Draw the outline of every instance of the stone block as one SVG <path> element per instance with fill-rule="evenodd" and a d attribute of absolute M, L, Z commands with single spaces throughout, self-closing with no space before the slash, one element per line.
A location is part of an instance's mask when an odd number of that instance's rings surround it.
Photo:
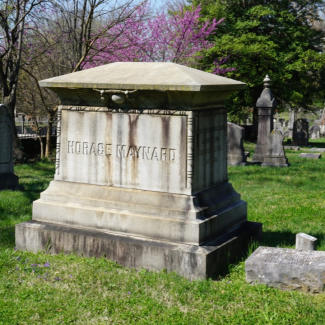
<path fill-rule="evenodd" d="M 244 128 L 234 123 L 228 122 L 227 125 L 227 144 L 228 152 L 227 157 L 228 161 L 228 165 L 245 165 L 246 163 L 246 157 L 243 143 L 244 135 Z"/>
<path fill-rule="evenodd" d="M 281 289 L 296 290 L 300 290 L 308 292 L 316 293 L 324 291 L 325 287 L 325 251 L 303 251 L 292 249 L 268 247 L 258 247 L 253 253 L 245 262 L 246 280 L 250 283 L 258 283 Z"/>
<path fill-rule="evenodd" d="M 287 145 L 283 147 L 285 148 L 284 149 L 296 151 L 299 151 L 300 149 L 300 147 L 298 146 L 293 146 Z"/>
<path fill-rule="evenodd" d="M 319 159 L 321 158 L 321 154 L 317 153 L 302 153 L 298 155 L 300 156 L 299 157 L 303 158 L 314 159 Z"/>
<path fill-rule="evenodd" d="M 315 246 L 316 244 L 317 238 L 314 237 L 304 233 L 298 233 L 296 236 L 296 249 L 299 250 L 304 250 L 311 251 L 315 250 Z"/>
<path fill-rule="evenodd" d="M 13 190 L 18 189 L 18 177 L 14 174 L 13 153 L 13 147 L 12 149 L 13 141 L 13 128 L 11 120 L 10 115 L 9 109 L 4 105 L 0 104 L 0 190 L 10 189 Z"/>
<path fill-rule="evenodd" d="M 66 226 L 57 224 L 34 221 L 16 224 L 16 245 L 17 249 L 35 252 L 45 250 L 49 253 L 74 253 L 88 256 L 105 257 L 125 266 L 139 269 L 143 268 L 154 271 L 166 270 L 175 272 L 189 279 L 215 278 L 219 275 L 227 272 L 229 264 L 237 262 L 246 252 L 249 242 L 260 237 L 262 228 L 260 223 L 247 222 L 235 231 L 229 231 L 211 241 L 198 246 L 146 238 L 79 226 Z"/>

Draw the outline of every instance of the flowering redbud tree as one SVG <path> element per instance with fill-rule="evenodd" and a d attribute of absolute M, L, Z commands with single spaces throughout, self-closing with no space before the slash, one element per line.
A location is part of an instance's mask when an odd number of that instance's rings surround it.
<path fill-rule="evenodd" d="M 204 51 L 209 49 L 213 45 L 209 40 L 209 36 L 215 32 L 217 27 L 223 20 L 216 21 L 216 20 L 201 22 L 200 17 L 201 7 L 194 7 L 189 10 L 181 9 L 181 11 L 174 14 L 161 13 L 151 18 L 143 19 L 146 15 L 148 8 L 145 4 L 137 10 L 131 17 L 121 24 L 117 25 L 112 29 L 103 37 L 97 40 L 93 50 L 87 58 L 84 68 L 88 68 L 112 62 L 121 61 L 139 61 L 146 62 L 150 61 L 161 62 L 165 61 L 179 63 L 191 66 L 195 66 L 197 61 L 202 57 Z M 220 68 L 217 72 L 222 72 Z"/>

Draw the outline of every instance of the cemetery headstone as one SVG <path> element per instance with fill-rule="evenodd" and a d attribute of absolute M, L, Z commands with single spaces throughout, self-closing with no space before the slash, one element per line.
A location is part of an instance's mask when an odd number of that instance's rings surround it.
<path fill-rule="evenodd" d="M 317 152 L 321 152 L 321 153 L 325 152 L 325 148 L 320 148 L 312 147 L 314 148 L 309 148 L 310 151 Z"/>
<path fill-rule="evenodd" d="M 288 145 L 284 146 L 284 149 L 298 151 L 300 150 L 300 147 L 299 146 L 295 146 Z"/>
<path fill-rule="evenodd" d="M 228 182 L 227 169 L 227 119 L 224 101 L 234 90 L 242 88 L 243 83 L 173 63 L 118 62 L 41 81 L 40 85 L 51 89 L 57 93 L 61 102 L 58 113 L 56 171 L 54 180 L 33 205 L 32 221 L 16 225 L 16 248 L 34 251 L 46 248 L 50 242 L 52 252 L 74 252 L 90 256 L 104 256 L 128 267 L 174 271 L 190 279 L 215 277 L 237 259 L 248 245 L 249 240 L 261 232 L 261 224 L 248 222 L 246 204 Z"/>
<path fill-rule="evenodd" d="M 325 279 L 324 275 L 325 269 L 325 251 L 310 251 L 270 247 L 261 247 L 255 250 L 251 256 L 245 261 L 246 280 L 250 283 L 261 283 L 276 288 L 292 290 L 300 290 L 315 293 L 323 292 L 325 288 Z"/>
<path fill-rule="evenodd" d="M 308 119 L 297 119 L 294 124 L 293 135 L 293 144 L 299 146 L 308 146 L 309 136 L 309 124 L 307 120 Z"/>
<path fill-rule="evenodd" d="M 9 109 L 4 105 L 0 104 L 0 190 L 9 189 L 14 190 L 18 188 L 18 177 L 14 174 L 13 153 L 13 138 L 12 140 L 13 135 L 12 124 Z"/>
<path fill-rule="evenodd" d="M 273 118 L 274 108 L 276 104 L 275 100 L 272 94 L 270 87 L 270 79 L 267 75 L 263 81 L 264 83 L 264 88 L 260 96 L 257 101 L 256 106 L 258 109 L 258 131 L 257 142 L 253 158 L 253 161 L 263 163 L 265 155 L 268 149 L 267 147 L 268 139 L 269 135 L 273 129 Z"/>
<path fill-rule="evenodd" d="M 298 250 L 302 250 L 311 251 L 315 250 L 315 246 L 317 239 L 317 238 L 304 233 L 298 233 L 296 236 L 296 249 Z"/>
<path fill-rule="evenodd" d="M 321 154 L 319 153 L 302 153 L 298 155 L 300 156 L 298 157 L 304 158 L 315 159 L 319 159 L 321 158 Z"/>
<path fill-rule="evenodd" d="M 291 140 L 293 138 L 293 134 L 294 124 L 296 120 L 296 110 L 294 109 L 289 109 L 290 115 L 289 114 L 288 131 L 288 136 Z"/>
<path fill-rule="evenodd" d="M 262 165 L 263 166 L 285 167 L 289 166 L 288 165 L 288 161 L 285 155 L 283 144 L 283 136 L 281 132 L 277 130 L 273 130 L 268 136 L 266 146 L 267 150 L 264 157 Z"/>
<path fill-rule="evenodd" d="M 227 154 L 228 161 L 228 165 L 245 165 L 246 163 L 246 156 L 243 143 L 244 135 L 244 128 L 234 123 L 228 122 L 227 123 L 227 138 L 228 156 Z"/>
<path fill-rule="evenodd" d="M 320 137 L 320 127 L 317 125 L 313 125 L 310 130 L 310 138 L 313 139 L 319 139 Z"/>

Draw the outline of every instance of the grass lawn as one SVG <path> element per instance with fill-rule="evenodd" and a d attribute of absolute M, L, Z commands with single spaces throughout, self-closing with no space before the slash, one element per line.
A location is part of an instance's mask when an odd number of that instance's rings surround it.
<path fill-rule="evenodd" d="M 262 285 L 250 286 L 245 281 L 244 262 L 230 267 L 230 274 L 218 281 L 189 281 L 173 273 L 140 271 L 125 268 L 103 258 L 84 258 L 72 255 L 62 255 L 52 256 L 44 253 L 34 254 L 14 250 L 14 224 L 31 219 L 31 204 L 47 186 L 48 182 L 53 178 L 54 164 L 41 162 L 34 164 L 16 166 L 16 171 L 25 190 L 16 192 L 6 191 L 0 192 L 0 324 L 150 324 L 325 324 L 325 294 L 312 295 L 300 292 L 275 290 Z M 306 232 L 317 237 L 319 241 L 318 250 L 325 250 L 325 158 L 318 160 L 309 160 L 298 157 L 299 152 L 288 151 L 287 155 L 291 164 L 291 168 L 264 168 L 257 166 L 229 167 L 229 178 L 236 189 L 248 203 L 248 220 L 262 222 L 264 234 L 262 245 L 285 247 L 294 247 L 295 233 Z M 325 147 L 324 143 L 318 141 L 315 145 Z M 253 150 L 253 146 L 248 144 L 245 149 Z"/>

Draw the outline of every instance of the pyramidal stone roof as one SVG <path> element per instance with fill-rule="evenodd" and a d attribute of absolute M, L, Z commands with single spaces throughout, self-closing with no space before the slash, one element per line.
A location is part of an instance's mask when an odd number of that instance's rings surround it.
<path fill-rule="evenodd" d="M 131 90 L 135 89 L 144 90 L 197 91 L 235 90 L 243 88 L 245 84 L 241 82 L 177 64 L 165 62 L 117 62 L 64 75 L 43 80 L 39 82 L 41 87 L 56 88 L 80 88 L 103 89 L 114 89 Z"/>

